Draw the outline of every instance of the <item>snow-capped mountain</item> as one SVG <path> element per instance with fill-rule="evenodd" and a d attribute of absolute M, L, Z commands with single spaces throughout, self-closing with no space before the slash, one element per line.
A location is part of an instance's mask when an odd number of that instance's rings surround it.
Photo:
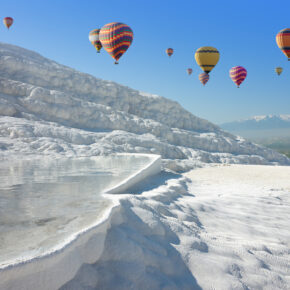
<path fill-rule="evenodd" d="M 0 158 L 9 158 L 24 154 L 30 156 L 42 154 L 54 156 L 82 156 L 101 155 L 122 152 L 154 153 L 162 155 L 164 166 L 176 170 L 186 170 L 202 162 L 248 163 L 257 164 L 268 164 L 273 163 L 290 164 L 290 160 L 274 151 L 251 143 L 222 130 L 217 126 L 188 112 L 177 103 L 166 98 L 137 91 L 110 81 L 105 81 L 77 71 L 47 59 L 34 52 L 8 44 L 0 43 Z"/>
<path fill-rule="evenodd" d="M 246 130 L 264 130 L 277 129 L 290 128 L 290 115 L 269 115 L 255 116 L 247 119 L 236 121 L 225 123 L 220 125 L 221 127 L 222 128 L 231 132 L 233 131 Z"/>

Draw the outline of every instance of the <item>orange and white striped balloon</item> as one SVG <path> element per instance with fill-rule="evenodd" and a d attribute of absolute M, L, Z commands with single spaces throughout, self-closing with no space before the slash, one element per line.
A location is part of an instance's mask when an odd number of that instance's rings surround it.
<path fill-rule="evenodd" d="M 276 36 L 276 41 L 278 46 L 286 56 L 288 59 L 289 62 L 290 60 L 290 28 L 288 28 L 281 30 Z"/>

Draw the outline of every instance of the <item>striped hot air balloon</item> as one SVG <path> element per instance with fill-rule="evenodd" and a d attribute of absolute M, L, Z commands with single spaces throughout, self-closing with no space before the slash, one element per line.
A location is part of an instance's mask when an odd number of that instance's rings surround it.
<path fill-rule="evenodd" d="M 167 47 L 166 52 L 169 57 L 171 57 L 172 53 L 173 55 L 174 50 L 172 48 L 168 48 Z"/>
<path fill-rule="evenodd" d="M 239 89 L 240 84 L 244 81 L 247 75 L 247 71 L 244 67 L 240 66 L 236 66 L 230 69 L 230 76 L 233 81 L 237 86 Z"/>
<path fill-rule="evenodd" d="M 99 37 L 100 29 L 95 29 L 91 31 L 90 30 L 89 37 L 89 41 L 93 44 L 97 51 L 99 53 L 102 47 L 102 45 L 99 39 Z"/>
<path fill-rule="evenodd" d="M 205 73 L 208 73 L 214 68 L 218 61 L 220 56 L 219 52 L 216 48 L 207 46 L 203 46 L 205 47 L 201 47 L 196 51 L 195 55 L 195 59 L 197 63 Z"/>
<path fill-rule="evenodd" d="M 190 75 L 191 75 L 193 70 L 190 68 L 187 69 L 187 74 Z"/>
<path fill-rule="evenodd" d="M 281 30 L 276 36 L 276 41 L 278 46 L 287 57 L 289 62 L 290 60 L 290 28 L 288 28 Z"/>
<path fill-rule="evenodd" d="M 115 60 L 115 64 L 118 64 L 118 61 L 120 58 L 127 50 L 131 44 L 133 40 L 133 32 L 129 26 L 125 24 L 117 22 L 113 22 L 113 23 L 106 24 L 106 25 L 102 27 L 99 34 L 99 38 L 103 47 Z"/>
<path fill-rule="evenodd" d="M 275 72 L 279 75 L 282 73 L 283 69 L 282 67 L 276 67 L 275 70 Z"/>
<path fill-rule="evenodd" d="M 10 27 L 13 23 L 13 18 L 11 17 L 5 17 L 3 20 L 4 25 L 9 29 Z"/>
<path fill-rule="evenodd" d="M 199 78 L 200 82 L 204 85 L 208 82 L 209 78 L 209 74 L 205 73 L 201 73 L 200 75 L 199 73 Z"/>

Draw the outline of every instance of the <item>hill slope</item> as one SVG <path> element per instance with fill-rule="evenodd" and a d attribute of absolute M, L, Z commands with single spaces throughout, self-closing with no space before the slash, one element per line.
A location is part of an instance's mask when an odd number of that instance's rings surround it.
<path fill-rule="evenodd" d="M 222 130 L 217 126 L 188 112 L 177 103 L 162 97 L 143 93 L 115 83 L 98 79 L 90 75 L 82 73 L 47 59 L 38 54 L 16 46 L 0 43 L 0 157 L 5 158 L 26 154 L 30 157 L 41 154 L 56 156 L 86 156 L 108 154 L 119 152 L 137 152 L 161 154 L 166 167 L 176 170 L 187 170 L 203 162 L 248 163 L 257 164 L 268 164 L 273 163 L 290 164 L 290 160 L 272 150 L 253 144 Z"/>

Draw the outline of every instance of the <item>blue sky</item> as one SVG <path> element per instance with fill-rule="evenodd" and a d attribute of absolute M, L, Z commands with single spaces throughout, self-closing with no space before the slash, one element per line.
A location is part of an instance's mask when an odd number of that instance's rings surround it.
<path fill-rule="evenodd" d="M 264 114 L 290 114 L 290 63 L 276 45 L 275 36 L 282 29 L 290 27 L 290 1 L 247 1 L 234 1 L 156 0 L 89 1 L 85 0 L 25 0 L 0 1 L 0 18 L 11 16 L 16 20 L 8 32 L 4 25 L 0 28 L 0 41 L 17 45 L 30 49 L 58 62 L 102 79 L 115 81 L 138 90 L 160 95 L 176 101 L 197 116 L 218 123 Z M 135 34 L 132 45 L 120 60 L 119 65 L 114 65 L 114 60 L 103 50 L 98 56 L 88 40 L 88 32 L 95 28 L 99 28 L 110 22 L 123 22 L 130 26 Z M 194 53 L 200 46 L 214 46 L 221 52 L 220 61 L 210 74 L 210 80 L 204 88 L 198 80 L 198 74 L 202 72 L 194 60 Z M 248 72 L 247 78 L 238 90 L 229 77 L 229 69 L 237 65 L 244 66 Z M 174 55 L 169 59 L 165 53 L 167 47 L 175 48 Z M 281 66 L 285 69 L 279 78 L 274 71 L 276 66 Z M 189 77 L 185 70 L 190 67 L 194 70 Z"/>

